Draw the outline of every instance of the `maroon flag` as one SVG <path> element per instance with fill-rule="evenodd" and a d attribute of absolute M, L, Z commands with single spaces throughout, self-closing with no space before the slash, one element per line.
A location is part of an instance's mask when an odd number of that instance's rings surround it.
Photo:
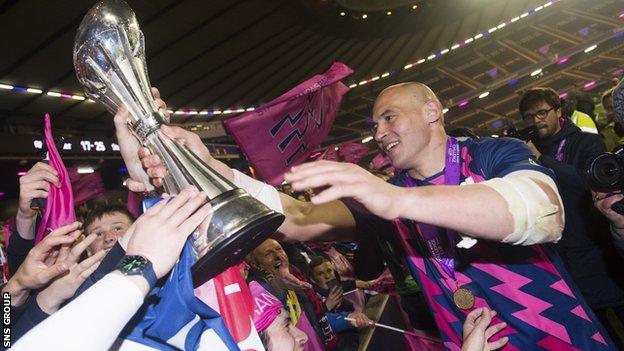
<path fill-rule="evenodd" d="M 332 146 L 328 147 L 324 153 L 320 157 L 321 159 L 342 162 L 354 163 L 356 164 L 362 160 L 368 153 L 369 149 L 366 145 L 359 143 L 345 143 L 338 146 Z"/>
<path fill-rule="evenodd" d="M 324 74 L 314 76 L 276 99 L 255 110 L 227 120 L 223 124 L 234 138 L 258 173 L 270 184 L 277 185 L 282 182 L 284 172 L 294 165 L 302 163 L 327 135 L 334 121 L 343 96 L 349 89 L 339 81 L 354 72 L 344 64 L 337 62 Z"/>
<path fill-rule="evenodd" d="M 339 153 L 343 160 L 346 162 L 357 164 L 359 162 L 368 155 L 369 149 L 366 145 L 359 143 L 346 143 L 341 145 L 339 149 Z"/>
<path fill-rule="evenodd" d="M 81 204 L 87 201 L 105 195 L 105 190 L 101 176 L 100 172 L 96 172 L 86 175 L 81 176 L 77 173 L 77 169 L 69 169 L 71 180 L 71 187 L 73 188 L 74 204 L 76 206 Z"/>

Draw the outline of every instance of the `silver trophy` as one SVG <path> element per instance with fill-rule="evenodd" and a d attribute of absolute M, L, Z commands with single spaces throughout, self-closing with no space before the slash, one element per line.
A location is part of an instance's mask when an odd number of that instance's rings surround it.
<path fill-rule="evenodd" d="M 123 104 L 127 107 L 131 116 L 130 129 L 140 142 L 160 157 L 168 172 L 164 179 L 165 192 L 176 194 L 187 185 L 193 185 L 207 194 L 214 211 L 213 218 L 206 233 L 195 233 L 193 243 L 198 258 L 193 267 L 193 279 L 196 287 L 230 266 L 239 262 L 252 250 L 278 229 L 285 217 L 272 210 L 224 178 L 201 160 L 185 146 L 166 136 L 158 128 L 167 122 L 154 103 L 146 67 L 144 37 L 133 11 L 124 0 L 104 0 L 93 6 L 85 16 L 79 27 L 74 44 L 73 57 L 76 74 L 88 97 L 103 104 L 114 115 Z"/>

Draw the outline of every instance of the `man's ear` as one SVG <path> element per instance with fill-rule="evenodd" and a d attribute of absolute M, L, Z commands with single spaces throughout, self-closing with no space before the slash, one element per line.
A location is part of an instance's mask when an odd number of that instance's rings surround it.
<path fill-rule="evenodd" d="M 436 122 L 440 119 L 441 113 L 440 104 L 435 101 L 431 100 L 431 101 L 426 102 L 424 106 L 426 122 L 430 124 Z"/>

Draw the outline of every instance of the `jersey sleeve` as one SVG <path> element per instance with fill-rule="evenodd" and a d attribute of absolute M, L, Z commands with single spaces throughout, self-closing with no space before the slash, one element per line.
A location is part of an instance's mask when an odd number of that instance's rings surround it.
<path fill-rule="evenodd" d="M 503 177 L 513 172 L 521 170 L 530 170 L 539 172 L 547 175 L 555 180 L 554 173 L 549 169 L 537 163 L 536 158 L 526 144 L 518 139 L 508 138 L 501 138 L 497 139 L 491 138 L 482 138 L 479 142 L 472 145 L 473 149 L 471 153 L 484 175 L 485 179 Z"/>

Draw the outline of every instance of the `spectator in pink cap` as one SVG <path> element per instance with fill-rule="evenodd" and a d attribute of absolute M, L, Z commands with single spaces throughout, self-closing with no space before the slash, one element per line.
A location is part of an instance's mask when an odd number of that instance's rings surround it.
<path fill-rule="evenodd" d="M 264 345 L 268 351 L 302 351 L 308 339 L 307 335 L 291 323 L 289 314 L 282 308 L 282 304 L 277 298 L 267 291 L 256 281 L 252 281 L 249 285 L 253 300 L 253 309 L 254 307 L 253 319 L 254 325 L 259 334 Z"/>

